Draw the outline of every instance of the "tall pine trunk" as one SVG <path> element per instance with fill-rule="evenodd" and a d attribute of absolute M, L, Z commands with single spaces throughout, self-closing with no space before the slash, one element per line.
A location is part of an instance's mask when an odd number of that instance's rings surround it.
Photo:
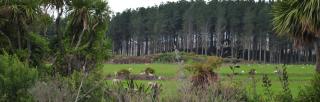
<path fill-rule="evenodd" d="M 146 34 L 145 39 L 145 43 L 146 41 L 145 46 L 145 55 L 148 55 L 149 53 L 148 54 L 149 50 L 149 38 Z"/>
<path fill-rule="evenodd" d="M 317 42 L 314 43 L 314 44 L 316 55 L 316 72 L 320 73 L 320 45 L 319 47 L 320 44 Z"/>

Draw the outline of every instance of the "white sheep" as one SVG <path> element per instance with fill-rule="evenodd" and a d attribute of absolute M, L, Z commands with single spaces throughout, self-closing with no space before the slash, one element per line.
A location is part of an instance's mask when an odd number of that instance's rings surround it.
<path fill-rule="evenodd" d="M 141 73 L 138 74 L 140 75 L 145 75 L 146 73 L 145 72 L 141 72 Z"/>
<path fill-rule="evenodd" d="M 155 76 L 152 74 L 151 74 L 147 74 L 151 77 Z"/>
<path fill-rule="evenodd" d="M 243 71 L 242 69 L 241 73 L 245 73 L 244 69 Z"/>

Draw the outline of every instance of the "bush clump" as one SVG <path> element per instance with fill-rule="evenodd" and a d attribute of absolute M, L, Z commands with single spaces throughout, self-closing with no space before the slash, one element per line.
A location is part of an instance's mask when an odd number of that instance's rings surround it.
<path fill-rule="evenodd" d="M 320 73 L 316 73 L 314 76 L 314 78 L 312 80 L 310 85 L 309 86 L 305 86 L 305 88 L 301 90 L 300 91 L 296 101 L 299 102 L 320 102 Z"/>
<path fill-rule="evenodd" d="M 76 71 L 70 76 L 64 77 L 66 76 L 57 76 L 53 78 L 49 78 L 49 80 L 42 80 L 37 82 L 34 87 L 30 88 L 29 91 L 37 102 L 46 102 L 50 101 L 55 102 L 71 102 L 77 100 L 81 102 L 103 102 L 107 101 L 107 96 L 106 91 L 108 87 L 106 81 L 101 73 L 102 72 L 95 69 L 89 73 L 85 73 Z"/>
<path fill-rule="evenodd" d="M 117 78 L 122 79 L 126 79 L 130 77 L 131 72 L 127 69 L 122 69 L 117 72 L 116 73 Z"/>
<path fill-rule="evenodd" d="M 203 87 L 195 87 L 191 85 L 187 84 L 187 88 L 186 90 L 182 90 L 182 92 L 176 96 L 165 97 L 163 100 L 163 101 L 170 102 L 248 102 L 248 97 L 246 94 L 245 88 L 243 87 L 241 87 L 241 83 L 234 82 L 228 81 L 219 81 L 214 84 L 206 85 Z"/>
<path fill-rule="evenodd" d="M 197 62 L 193 63 L 192 64 L 187 66 L 186 68 L 188 71 L 193 73 L 193 76 L 191 77 L 191 81 L 194 86 L 197 87 L 202 86 L 206 84 L 211 84 L 209 83 L 216 82 L 218 79 L 218 75 L 213 71 L 219 68 L 222 62 L 222 59 L 218 57 L 212 56 L 210 57 L 209 57 L 204 61 Z"/>
<path fill-rule="evenodd" d="M 145 69 L 144 72 L 144 73 L 148 75 L 153 74 L 155 74 L 155 70 L 149 67 Z"/>
<path fill-rule="evenodd" d="M 173 52 L 169 52 L 171 53 L 162 53 L 158 55 L 156 55 L 153 59 L 154 62 L 163 63 L 174 63 L 178 61 L 176 57 L 178 56 Z M 180 53 L 179 54 L 180 57 L 179 60 L 190 61 L 197 61 L 198 59 L 202 59 L 206 57 L 202 55 L 198 55 L 194 53 L 190 53 L 182 52 Z"/>
<path fill-rule="evenodd" d="M 29 68 L 28 64 L 21 62 L 18 57 L 9 55 L 7 54 L 3 54 L 5 55 L 0 55 L 0 101 L 9 101 L 13 102 L 22 101 L 31 101 L 32 99 L 31 95 L 28 93 L 27 89 L 33 85 L 37 79 L 38 77 L 38 73 L 36 69 L 30 68 Z"/>

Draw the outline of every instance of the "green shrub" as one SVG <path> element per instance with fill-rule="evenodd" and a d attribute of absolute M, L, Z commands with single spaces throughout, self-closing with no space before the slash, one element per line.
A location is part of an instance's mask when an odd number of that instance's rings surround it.
<path fill-rule="evenodd" d="M 119 70 L 116 74 L 117 77 L 123 79 L 129 78 L 130 77 L 130 73 L 132 73 L 127 69 L 123 69 Z"/>
<path fill-rule="evenodd" d="M 263 99 L 260 101 L 266 102 L 275 101 L 273 97 L 274 97 L 274 95 L 271 89 L 272 84 L 270 79 L 266 73 L 264 76 L 263 74 L 262 83 L 263 81 L 262 87 L 264 87 L 264 94 L 263 94 L 261 99 Z"/>
<path fill-rule="evenodd" d="M 149 67 L 144 70 L 145 74 L 149 75 L 150 74 L 154 74 L 155 72 L 155 70 Z"/>
<path fill-rule="evenodd" d="M 300 91 L 298 96 L 296 100 L 298 102 L 320 102 L 320 73 L 317 73 L 313 76 L 315 77 L 311 80 L 311 84 L 307 86 L 305 86 L 305 88 L 301 90 Z"/>
<path fill-rule="evenodd" d="M 129 80 L 125 82 L 116 83 L 114 84 L 110 84 L 107 86 L 106 95 L 105 99 L 111 102 L 155 102 L 159 101 L 159 97 L 161 90 L 161 85 L 157 83 L 153 82 L 149 82 L 148 85 L 142 83 L 136 82 L 133 80 Z"/>
<path fill-rule="evenodd" d="M 67 80 L 69 84 L 68 86 L 72 89 L 72 92 L 76 92 L 77 95 L 79 91 L 79 93 L 78 100 L 81 102 L 101 102 L 105 101 L 105 97 L 106 85 L 105 79 L 102 74 L 99 68 L 96 68 L 96 69 L 92 71 L 89 73 L 76 72 L 71 75 L 71 77 L 66 77 L 65 80 Z M 76 97 L 75 98 L 76 100 Z"/>
<path fill-rule="evenodd" d="M 11 102 L 20 101 L 27 101 L 32 99 L 31 95 L 28 93 L 27 89 L 32 86 L 35 82 L 38 76 L 38 73 L 36 69 L 30 68 L 29 67 L 26 63 L 21 62 L 18 57 L 14 56 L 11 56 L 7 54 L 3 54 L 5 55 L 0 55 L 0 101 L 13 101 Z"/>
<path fill-rule="evenodd" d="M 194 87 L 200 87 L 204 85 L 209 84 L 218 80 L 218 76 L 217 73 L 214 72 L 214 70 L 218 69 L 222 63 L 222 59 L 218 57 L 212 56 L 210 56 L 204 61 L 195 62 L 190 65 L 187 65 L 186 69 L 190 72 L 193 73 L 192 78 L 191 76 L 191 81 Z"/>
<path fill-rule="evenodd" d="M 156 62 L 163 63 L 172 63 L 176 62 L 176 57 L 175 53 L 161 53 L 161 54 L 154 58 L 155 63 Z"/>
<path fill-rule="evenodd" d="M 205 61 L 194 62 L 192 63 L 193 64 L 187 65 L 186 69 L 191 72 L 195 74 L 202 74 L 208 72 L 212 72 L 217 69 L 219 68 L 222 63 L 222 59 L 218 57 L 212 56 L 208 57 Z"/>
<path fill-rule="evenodd" d="M 289 77 L 288 76 L 287 69 L 284 65 L 281 72 L 279 76 L 280 81 L 282 85 L 282 92 L 280 93 L 276 96 L 276 100 L 280 101 L 281 102 L 291 102 L 293 101 L 293 97 L 290 89 L 289 88 L 289 79 L 288 79 Z"/>
<path fill-rule="evenodd" d="M 32 95 L 35 101 L 38 102 L 46 102 L 50 101 L 57 102 L 70 102 L 74 101 L 76 94 L 75 90 L 72 90 L 68 85 L 66 81 L 60 80 L 62 79 L 57 77 L 51 80 L 45 81 L 39 81 L 33 86 L 35 87 L 30 88 L 29 91 Z"/>
<path fill-rule="evenodd" d="M 246 92 L 244 87 L 242 87 L 241 83 L 229 81 L 219 81 L 214 84 L 211 84 L 204 87 L 199 88 L 195 88 L 191 85 L 187 84 L 186 83 L 187 87 L 185 90 L 180 90 L 180 93 L 176 95 L 165 97 L 162 100 L 162 101 L 167 102 L 248 102 L 248 97 L 245 92 Z"/>
<path fill-rule="evenodd" d="M 37 82 L 35 86 L 29 89 L 29 91 L 33 96 L 36 101 L 43 102 L 51 101 L 56 102 L 71 102 L 76 100 L 76 99 L 80 102 L 102 102 L 106 101 L 106 96 L 107 86 L 105 78 L 102 75 L 99 70 L 94 70 L 89 73 L 78 72 L 74 72 L 71 76 L 63 76 L 65 77 L 60 76 L 56 76 L 47 81 L 41 81 Z"/>

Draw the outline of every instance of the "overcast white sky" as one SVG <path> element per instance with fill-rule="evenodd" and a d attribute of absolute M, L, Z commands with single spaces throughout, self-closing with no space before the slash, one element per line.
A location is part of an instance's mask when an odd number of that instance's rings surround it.
<path fill-rule="evenodd" d="M 116 13 L 117 12 L 121 12 L 129 8 L 133 8 L 134 9 L 140 7 L 146 7 L 151 6 L 158 5 L 162 3 L 165 3 L 169 1 L 180 1 L 178 0 L 107 0 L 109 3 L 109 5 L 112 11 Z M 259 0 L 254 0 L 257 1 Z"/>
<path fill-rule="evenodd" d="M 121 12 L 129 8 L 133 8 L 144 7 L 152 6 L 161 4 L 162 2 L 164 3 L 170 1 L 180 1 L 178 0 L 108 0 L 109 4 L 110 7 L 113 12 Z"/>

